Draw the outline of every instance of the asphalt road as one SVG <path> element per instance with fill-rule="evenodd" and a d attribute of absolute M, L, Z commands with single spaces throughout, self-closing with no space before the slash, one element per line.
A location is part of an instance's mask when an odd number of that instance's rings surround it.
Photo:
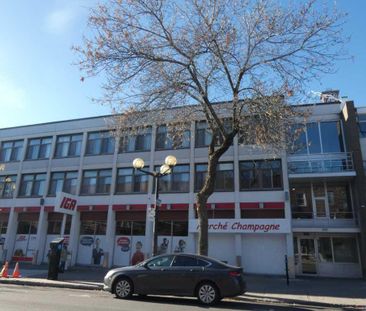
<path fill-rule="evenodd" d="M 52 310 L 61 311 L 65 310 L 70 311 L 74 310 L 81 311 L 85 310 L 90 311 L 94 310 L 145 311 L 159 311 L 202 310 L 204 309 L 212 311 L 221 310 L 268 310 L 273 311 L 284 310 L 288 311 L 323 310 L 342 310 L 312 305 L 275 304 L 268 302 L 256 302 L 243 300 L 235 301 L 226 299 L 214 307 L 205 307 L 198 304 L 196 299 L 192 298 L 162 297 L 153 296 L 143 297 L 135 297 L 130 300 L 120 300 L 115 298 L 109 293 L 101 291 L 76 290 L 56 288 L 40 287 L 33 287 L 14 285 L 0 285 L 0 311 L 18 311 L 25 310 L 29 311 Z"/>

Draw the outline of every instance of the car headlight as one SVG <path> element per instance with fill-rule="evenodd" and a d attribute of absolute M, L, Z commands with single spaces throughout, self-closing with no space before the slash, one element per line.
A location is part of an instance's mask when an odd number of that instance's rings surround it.
<path fill-rule="evenodd" d="M 109 272 L 105 275 L 105 279 L 106 279 L 110 280 L 112 277 L 114 273 L 114 271 L 110 270 L 112 271 L 107 271 Z"/>

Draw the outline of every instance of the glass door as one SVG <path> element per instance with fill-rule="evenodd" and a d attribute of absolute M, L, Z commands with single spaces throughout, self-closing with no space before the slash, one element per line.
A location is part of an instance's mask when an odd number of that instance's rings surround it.
<path fill-rule="evenodd" d="M 300 245 L 300 249 L 301 269 L 302 274 L 317 274 L 316 263 L 315 243 L 314 239 L 310 238 L 300 238 L 299 241 Z"/>

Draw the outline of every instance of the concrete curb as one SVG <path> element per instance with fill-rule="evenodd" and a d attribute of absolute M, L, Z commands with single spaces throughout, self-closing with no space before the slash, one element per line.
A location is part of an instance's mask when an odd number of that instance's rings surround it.
<path fill-rule="evenodd" d="M 61 288 L 77 289 L 86 290 L 102 290 L 103 288 L 103 284 L 92 284 L 74 283 L 61 281 L 43 280 L 37 279 L 39 280 L 15 279 L 5 279 L 1 278 L 0 280 L 0 284 L 11 284 L 13 285 L 32 286 L 48 287 Z"/>

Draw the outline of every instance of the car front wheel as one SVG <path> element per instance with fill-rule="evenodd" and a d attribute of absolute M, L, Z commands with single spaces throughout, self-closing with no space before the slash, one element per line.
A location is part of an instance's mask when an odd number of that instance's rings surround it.
<path fill-rule="evenodd" d="M 119 279 L 118 279 L 115 285 L 115 294 L 117 298 L 123 299 L 127 299 L 131 297 L 133 293 L 133 287 L 132 283 L 129 279 L 125 278 L 121 278 Z"/>
<path fill-rule="evenodd" d="M 220 300 L 219 293 L 217 288 L 214 284 L 206 282 L 201 284 L 200 284 L 197 290 L 197 297 L 200 303 L 207 305 L 212 305 L 216 303 Z"/>

